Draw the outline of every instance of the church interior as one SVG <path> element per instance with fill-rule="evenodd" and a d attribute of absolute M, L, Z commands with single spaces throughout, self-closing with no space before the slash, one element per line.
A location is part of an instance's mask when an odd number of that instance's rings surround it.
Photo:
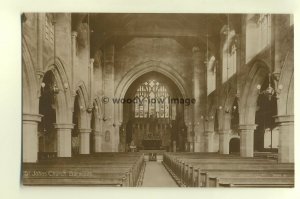
<path fill-rule="evenodd" d="M 22 181 L 24 185 L 76 185 L 133 187 L 137 186 L 182 187 L 294 187 L 294 31 L 293 14 L 195 14 L 155 13 L 23 13 L 21 17 L 22 33 L 22 108 Z"/>

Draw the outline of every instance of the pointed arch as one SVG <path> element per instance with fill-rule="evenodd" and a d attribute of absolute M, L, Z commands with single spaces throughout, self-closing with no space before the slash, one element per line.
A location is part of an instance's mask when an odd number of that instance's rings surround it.
<path fill-rule="evenodd" d="M 63 61 L 57 57 L 54 60 L 52 59 L 47 62 L 44 72 L 45 73 L 48 71 L 52 71 L 53 74 L 55 78 L 59 92 L 56 96 L 56 109 L 57 109 L 56 113 L 57 123 L 71 123 L 72 121 L 72 111 L 73 103 L 72 97 L 69 80 L 68 81 L 67 75 Z"/>
<path fill-rule="evenodd" d="M 243 90 L 242 95 L 241 93 L 240 108 L 240 124 L 255 124 L 255 117 L 256 107 L 258 95 L 257 86 L 258 84 L 262 85 L 265 79 L 269 73 L 269 68 L 265 62 L 261 60 L 257 60 L 253 65 L 247 77 L 246 82 L 242 90 Z"/>
<path fill-rule="evenodd" d="M 294 115 L 294 63 L 293 65 L 294 57 L 293 52 L 288 51 L 286 56 L 286 60 L 281 70 L 281 72 L 278 84 L 283 86 L 283 88 L 281 91 L 280 96 L 278 100 L 278 115 Z"/>
<path fill-rule="evenodd" d="M 86 128 L 86 129 L 90 128 L 90 114 L 87 113 L 87 109 L 89 108 L 89 98 L 88 94 L 87 89 L 83 81 L 79 81 L 81 82 L 78 82 L 75 88 L 76 88 L 76 93 L 78 96 L 78 101 L 80 109 L 80 128 Z"/>
<path fill-rule="evenodd" d="M 34 113 L 38 114 L 39 101 L 39 97 L 38 95 L 39 91 L 39 87 L 37 86 L 38 82 L 36 77 L 36 73 L 34 67 L 33 61 L 28 48 L 25 38 L 22 38 L 22 64 L 23 68 L 22 72 L 23 88 L 23 113 Z"/>
<path fill-rule="evenodd" d="M 178 88 L 181 93 L 183 98 L 186 98 L 190 96 L 189 93 L 190 93 L 188 87 L 185 82 L 181 75 L 170 66 L 160 61 L 159 61 L 149 60 L 151 61 L 144 62 L 134 67 L 129 71 L 125 74 L 121 81 L 118 84 L 115 91 L 115 97 L 120 99 L 124 98 L 126 92 L 130 86 L 136 79 L 145 74 L 149 72 L 158 72 L 164 75 L 172 80 Z M 123 106 L 121 103 L 115 105 L 115 122 L 120 123 L 123 121 Z"/>

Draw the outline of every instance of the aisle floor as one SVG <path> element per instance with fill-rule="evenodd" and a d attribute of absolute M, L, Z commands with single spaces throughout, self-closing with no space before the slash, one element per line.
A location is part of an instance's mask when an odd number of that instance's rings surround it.
<path fill-rule="evenodd" d="M 146 162 L 146 166 L 144 176 L 142 187 L 178 187 L 177 185 L 171 176 L 161 162 L 156 162 L 152 161 L 150 162 Z"/>

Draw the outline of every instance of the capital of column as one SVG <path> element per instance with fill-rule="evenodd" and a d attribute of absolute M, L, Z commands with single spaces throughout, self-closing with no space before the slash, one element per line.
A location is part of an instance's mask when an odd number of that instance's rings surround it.
<path fill-rule="evenodd" d="M 42 117 L 43 117 L 43 115 L 37 114 L 23 113 L 22 118 L 23 121 L 39 122 L 40 122 Z"/>
<path fill-rule="evenodd" d="M 92 129 L 79 129 L 79 132 L 82 133 L 91 133 Z"/>
<path fill-rule="evenodd" d="M 74 124 L 62 123 L 55 123 L 54 126 L 55 129 L 73 129 L 75 125 Z"/>
<path fill-rule="evenodd" d="M 38 78 L 38 79 L 42 80 L 42 79 L 44 75 L 44 71 L 40 70 L 42 69 L 38 69 L 36 70 L 36 74 Z"/>
<path fill-rule="evenodd" d="M 113 125 L 113 127 L 117 128 L 121 126 L 123 124 L 120 122 L 114 122 Z"/>
<path fill-rule="evenodd" d="M 92 57 L 90 60 L 90 64 L 93 65 L 94 61 L 94 59 Z"/>
<path fill-rule="evenodd" d="M 102 131 L 94 131 L 94 135 L 97 136 L 102 136 L 104 135 L 100 132 Z"/>
<path fill-rule="evenodd" d="M 72 34 L 71 32 L 72 37 L 76 38 L 78 34 L 76 31 L 72 31 Z"/>
<path fill-rule="evenodd" d="M 242 131 L 254 131 L 256 129 L 257 125 L 255 124 L 243 124 L 239 125 L 239 130 Z"/>
<path fill-rule="evenodd" d="M 194 142 L 200 142 L 201 138 L 200 135 L 196 135 L 195 137 L 194 135 Z"/>
<path fill-rule="evenodd" d="M 194 126 L 200 126 L 200 122 L 198 121 L 199 122 L 194 122 Z"/>
<path fill-rule="evenodd" d="M 275 123 L 279 124 L 288 123 L 294 123 L 294 115 L 278 115 L 273 117 L 275 118 Z"/>
<path fill-rule="evenodd" d="M 218 130 L 218 134 L 229 134 L 231 130 L 229 129 L 225 129 L 227 130 Z"/>
<path fill-rule="evenodd" d="M 211 131 L 207 130 L 206 132 L 205 130 L 205 135 L 210 135 L 214 133 L 214 131 Z"/>

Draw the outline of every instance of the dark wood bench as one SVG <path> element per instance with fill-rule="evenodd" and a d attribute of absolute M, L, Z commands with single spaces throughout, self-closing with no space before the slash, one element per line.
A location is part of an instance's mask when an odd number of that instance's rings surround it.
<path fill-rule="evenodd" d="M 294 187 L 294 177 L 259 177 L 253 176 L 255 177 L 210 177 L 209 180 L 208 187 Z"/>
<path fill-rule="evenodd" d="M 145 160 L 141 154 L 129 155 L 123 154 L 119 156 L 114 154 L 108 154 L 108 153 L 101 156 L 100 154 L 89 156 L 82 156 L 74 158 L 59 158 L 48 160 L 39 161 L 38 163 L 23 163 L 23 184 L 26 185 L 86 185 L 109 186 L 136 186 L 142 168 Z"/>
<path fill-rule="evenodd" d="M 224 170 L 226 169 L 218 170 L 211 170 L 207 169 L 209 170 L 203 170 L 198 178 L 199 181 L 194 184 L 194 186 L 204 187 L 208 187 L 209 178 L 232 177 L 254 177 L 254 176 L 259 178 L 270 177 L 294 177 L 294 171 L 292 170 L 275 170 L 273 169 L 269 170 L 265 169 L 259 170 L 255 169 L 243 170 Z"/>
<path fill-rule="evenodd" d="M 219 177 L 226 178 L 249 178 L 254 177 L 260 179 L 267 179 L 274 178 L 276 182 L 274 184 L 275 187 L 280 186 L 279 179 L 290 178 L 294 179 L 294 164 L 278 164 L 276 160 L 258 157 L 259 158 L 242 158 L 235 155 L 223 155 L 204 153 L 189 154 L 187 153 L 180 155 L 180 153 L 166 153 L 164 156 L 164 163 L 181 182 L 180 183 L 186 186 L 207 186 L 210 178 L 214 179 Z M 247 184 L 241 185 L 237 183 L 231 183 L 230 186 L 247 186 Z M 221 181 L 222 186 L 226 186 L 227 181 L 225 182 Z M 250 183 L 249 181 L 249 186 L 257 186 Z M 271 186 L 271 184 L 266 184 L 265 186 Z M 278 177 L 278 184 L 276 180 Z M 287 186 L 290 186 L 288 182 Z M 286 185 L 282 186 L 286 187 Z"/>

